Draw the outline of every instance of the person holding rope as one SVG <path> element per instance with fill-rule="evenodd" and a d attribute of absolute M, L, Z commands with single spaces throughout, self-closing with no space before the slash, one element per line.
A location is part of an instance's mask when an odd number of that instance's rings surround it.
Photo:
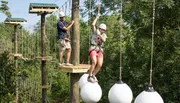
<path fill-rule="evenodd" d="M 105 33 L 106 29 L 106 25 L 102 23 L 102 25 L 101 23 L 99 27 L 97 30 L 95 26 L 98 19 L 99 19 L 100 15 L 100 13 L 98 13 L 98 14 L 94 20 L 92 24 L 92 32 L 93 32 L 91 40 L 91 45 L 89 51 L 90 59 L 92 63 L 89 70 L 89 75 L 87 81 L 88 79 L 88 81 L 93 83 L 98 82 L 97 78 L 94 76 L 98 73 L 102 66 L 103 62 L 103 48 L 104 42 L 105 42 L 107 37 Z"/>
<path fill-rule="evenodd" d="M 60 12 L 59 14 L 60 20 L 57 24 L 58 35 L 57 39 L 58 37 L 59 43 L 59 49 L 60 47 L 59 52 L 59 61 L 58 66 L 67 65 L 65 66 L 70 66 L 73 65 L 69 63 L 70 58 L 71 54 L 71 48 L 70 39 L 67 33 L 67 31 L 71 28 L 74 23 L 74 21 L 73 21 L 67 25 L 67 24 L 65 20 L 65 16 L 64 12 Z M 63 53 L 66 49 L 67 50 L 66 59 L 66 63 L 63 63 Z"/>

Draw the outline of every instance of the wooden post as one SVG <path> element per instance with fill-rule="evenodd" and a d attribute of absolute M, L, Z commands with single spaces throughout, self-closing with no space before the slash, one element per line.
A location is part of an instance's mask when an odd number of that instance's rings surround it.
<path fill-rule="evenodd" d="M 14 54 L 17 54 L 18 50 L 17 52 L 18 49 L 17 42 L 17 25 L 14 25 Z M 19 86 L 17 81 L 16 94 L 16 98 L 15 102 L 18 103 L 19 97 L 19 91 L 18 93 L 19 89 L 18 86 Z M 14 64 L 16 70 L 18 67 L 17 57 L 15 55 L 14 58 Z"/>
<path fill-rule="evenodd" d="M 17 46 L 17 25 L 14 25 L 14 54 L 17 54 L 18 47 Z M 14 63 L 16 70 L 18 67 L 17 58 L 18 57 L 14 56 Z"/>
<path fill-rule="evenodd" d="M 79 0 L 72 0 L 72 19 L 74 20 L 74 24 L 72 29 L 73 29 L 72 33 L 73 33 L 71 37 L 72 37 L 72 56 L 71 60 L 74 66 L 75 65 L 79 65 L 80 51 L 80 38 L 79 23 Z M 70 83 L 71 90 L 70 88 L 71 91 L 70 94 L 71 92 L 70 97 L 70 103 L 79 103 L 79 87 L 78 83 L 79 77 L 79 73 L 71 73 L 70 76 L 71 85 Z"/>
<path fill-rule="evenodd" d="M 41 16 L 41 55 L 42 57 L 46 56 L 46 51 L 45 36 L 45 15 L 47 14 L 43 13 Z M 46 85 L 47 84 L 46 75 L 46 61 L 44 60 L 40 61 L 42 62 L 41 66 L 42 72 L 41 71 L 42 75 L 41 73 L 42 79 L 42 86 Z M 42 103 L 47 103 L 47 88 L 42 88 Z"/>
<path fill-rule="evenodd" d="M 73 29 L 72 33 L 73 33 L 71 37 L 72 37 L 72 62 L 74 65 L 78 65 L 80 60 L 79 61 L 80 55 L 79 57 L 80 53 L 80 36 L 79 21 L 79 0 L 72 0 L 72 9 L 73 7 L 72 12 L 72 18 L 74 21 L 74 25 L 72 27 L 72 31 Z"/>
<path fill-rule="evenodd" d="M 79 73 L 71 73 L 70 76 L 70 87 L 71 85 L 70 90 L 70 94 L 71 92 L 70 97 L 70 103 L 79 103 L 79 87 L 78 83 L 79 77 Z"/>

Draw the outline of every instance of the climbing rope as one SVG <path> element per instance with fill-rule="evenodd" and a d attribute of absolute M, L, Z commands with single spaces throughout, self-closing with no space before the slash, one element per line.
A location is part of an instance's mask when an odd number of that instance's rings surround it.
<path fill-rule="evenodd" d="M 120 70 L 120 76 L 119 74 L 120 77 L 119 78 L 121 82 L 122 78 L 122 37 L 121 39 L 122 33 L 123 20 L 122 17 L 122 7 L 123 1 L 121 0 L 120 13 L 120 32 L 119 39 L 120 49 L 119 47 L 120 53 L 120 68 L 119 66 Z"/>
<path fill-rule="evenodd" d="M 101 6 L 100 2 L 98 2 L 98 15 L 100 15 L 100 10 Z M 98 27 L 99 25 L 100 19 L 99 21 L 100 17 L 99 16 L 99 20 L 98 18 L 97 23 Z"/>
<path fill-rule="evenodd" d="M 91 34 L 90 36 L 91 32 L 91 19 L 92 9 L 91 0 L 89 0 L 90 4 L 89 2 L 89 9 L 88 7 L 89 11 L 89 23 L 88 24 L 90 25 L 88 38 L 90 39 L 88 39 L 89 41 L 89 45 L 88 43 L 90 49 L 91 43 Z M 88 55 L 88 64 L 90 64 L 90 57 Z M 88 0 L 87 1 L 88 3 Z"/>
<path fill-rule="evenodd" d="M 23 42 L 23 29 L 21 29 L 21 39 L 22 37 L 21 46 L 21 52 L 23 56 L 23 49 L 24 51 Z"/>
<path fill-rule="evenodd" d="M 153 11 L 152 24 L 152 38 L 151 51 L 151 59 L 150 72 L 150 80 L 149 84 L 152 85 L 152 78 L 153 64 L 153 56 L 154 42 L 154 32 L 155 18 L 155 0 L 153 0 Z"/>

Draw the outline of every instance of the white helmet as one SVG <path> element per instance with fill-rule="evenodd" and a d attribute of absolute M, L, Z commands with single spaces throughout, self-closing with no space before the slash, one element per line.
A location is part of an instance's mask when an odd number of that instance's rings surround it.
<path fill-rule="evenodd" d="M 59 17 L 64 17 L 65 15 L 65 13 L 64 12 L 60 12 L 59 15 Z"/>
<path fill-rule="evenodd" d="M 106 24 L 100 24 L 99 28 L 106 30 Z"/>

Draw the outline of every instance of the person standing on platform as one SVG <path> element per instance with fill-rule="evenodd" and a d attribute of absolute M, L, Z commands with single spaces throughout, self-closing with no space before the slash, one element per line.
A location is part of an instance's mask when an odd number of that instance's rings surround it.
<path fill-rule="evenodd" d="M 62 66 L 64 65 L 69 66 L 73 65 L 69 63 L 70 58 L 71 54 L 71 47 L 69 35 L 68 36 L 67 31 L 71 28 L 74 23 L 74 21 L 70 22 L 67 26 L 67 24 L 65 20 L 65 16 L 64 12 L 60 12 L 59 15 L 60 19 L 58 23 L 57 24 L 58 38 L 57 36 L 59 43 L 59 61 L 58 66 Z M 63 63 L 63 54 L 65 50 L 67 50 L 66 59 L 66 63 Z"/>

